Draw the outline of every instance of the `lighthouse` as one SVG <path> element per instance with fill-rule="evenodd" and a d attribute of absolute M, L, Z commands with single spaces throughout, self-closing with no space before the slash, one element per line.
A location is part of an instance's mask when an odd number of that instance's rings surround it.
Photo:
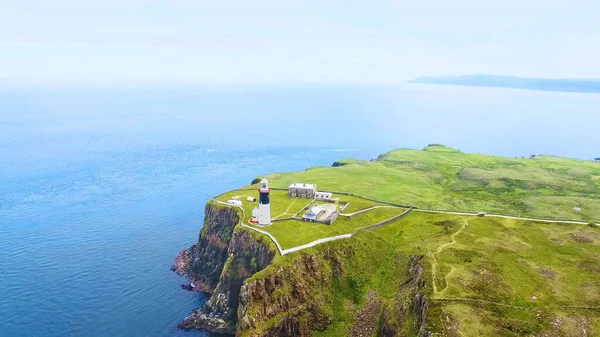
<path fill-rule="evenodd" d="M 271 224 L 270 199 L 270 189 L 268 185 L 268 181 L 265 177 L 260 181 L 259 190 L 258 188 L 259 194 L 258 219 L 258 224 L 263 226 Z"/>

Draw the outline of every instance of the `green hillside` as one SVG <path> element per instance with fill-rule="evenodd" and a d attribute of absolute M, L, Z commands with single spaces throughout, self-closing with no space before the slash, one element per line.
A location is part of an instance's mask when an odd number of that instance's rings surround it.
<path fill-rule="evenodd" d="M 528 158 L 508 158 L 465 153 L 441 146 L 429 146 L 423 150 L 396 149 L 372 161 L 349 159 L 338 161 L 331 167 L 318 167 L 295 173 L 279 173 L 267 175 L 272 187 L 284 189 L 294 182 L 316 183 L 319 190 L 334 191 L 334 197 L 350 203 L 334 224 L 328 225 L 287 218 L 305 210 L 311 200 L 288 197 L 285 190 L 273 190 L 271 194 L 272 225 L 260 228 L 278 240 L 284 250 L 335 235 L 352 233 L 352 236 L 277 256 L 269 266 L 245 280 L 249 289 L 261 289 L 277 283 L 271 290 L 257 291 L 257 300 L 248 302 L 244 310 L 252 327 L 238 330 L 241 336 L 265 336 L 293 323 L 294 327 L 320 337 L 349 336 L 600 336 L 600 226 L 588 222 L 600 222 L 600 163 L 547 156 Z M 533 218 L 579 220 L 584 223 L 548 222 L 533 220 L 427 212 L 427 209 L 492 213 Z M 257 194 L 254 185 L 216 197 L 221 203 L 235 197 L 242 201 Z M 418 206 L 402 218 L 389 223 L 407 209 L 387 203 Z M 245 223 L 256 202 L 244 202 Z M 415 300 L 423 294 L 427 304 Z"/>
<path fill-rule="evenodd" d="M 600 162 L 585 161 L 549 156 L 538 156 L 531 158 L 511 158 L 467 153 L 441 146 L 430 146 L 422 150 L 401 149 L 392 151 L 372 161 L 349 159 L 336 162 L 337 167 L 315 167 L 302 172 L 272 174 L 268 176 L 273 186 L 286 188 L 292 182 L 316 183 L 320 190 L 342 191 L 386 201 L 412 205 L 420 208 L 495 213 L 515 216 L 590 221 L 600 222 Z M 580 207 L 580 212 L 573 210 Z"/>
<path fill-rule="evenodd" d="M 290 301 L 297 286 L 306 293 L 308 303 L 320 302 L 322 314 L 330 318 L 331 322 L 324 331 L 315 331 L 313 335 L 323 337 L 348 336 L 362 325 L 376 328 L 386 324 L 399 327 L 396 336 L 417 336 L 411 311 L 414 294 L 406 285 L 409 278 L 407 267 L 412 257 L 419 256 L 425 269 L 423 276 L 426 285 L 423 290 L 429 304 L 426 329 L 441 336 L 600 336 L 600 228 L 595 226 L 546 223 L 518 220 L 413 212 L 404 218 L 375 230 L 361 231 L 350 239 L 336 241 L 277 258 L 270 267 L 253 276 L 252 280 L 268 279 L 282 270 L 288 270 L 282 288 L 272 294 L 271 303 Z M 298 267 L 305 265 L 300 261 L 311 261 L 319 266 L 320 278 L 312 279 L 311 272 Z M 312 325 L 309 317 L 290 309 L 279 316 L 298 315 Z M 278 320 L 261 323 L 255 331 L 262 331 Z M 257 303 L 249 310 L 264 311 L 264 303 Z M 365 314 L 374 303 L 378 305 L 378 311 Z M 388 323 L 382 313 L 386 310 L 391 313 Z M 386 335 L 374 332 L 373 337 Z"/>

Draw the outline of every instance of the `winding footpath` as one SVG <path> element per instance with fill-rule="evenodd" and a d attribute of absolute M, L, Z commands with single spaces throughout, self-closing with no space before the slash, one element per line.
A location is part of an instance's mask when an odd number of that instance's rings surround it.
<path fill-rule="evenodd" d="M 404 213 L 400 214 L 376 224 L 357 229 L 350 233 L 319 239 L 306 244 L 287 249 L 283 249 L 278 240 L 270 233 L 266 231 L 245 223 L 246 217 L 246 213 L 242 206 L 235 205 L 212 198 L 212 201 L 218 204 L 237 208 L 241 209 L 243 215 L 240 223 L 242 227 L 249 229 L 268 236 L 275 244 L 281 256 L 316 246 L 320 244 L 337 240 L 350 238 L 359 231 L 362 230 L 373 228 L 384 225 L 390 220 L 404 216 L 410 212 L 412 208 L 407 209 Z M 384 207 L 393 207 L 391 206 L 381 206 Z M 399 206 L 394 208 L 400 208 Z"/>
<path fill-rule="evenodd" d="M 440 291 L 438 291 L 436 283 L 437 269 L 437 261 L 436 256 L 443 250 L 447 247 L 456 244 L 456 240 L 455 237 L 467 226 L 467 222 L 463 222 L 463 223 L 459 230 L 450 236 L 451 240 L 452 241 L 439 246 L 435 253 L 431 253 L 431 251 L 427 248 L 432 260 L 432 267 L 431 265 L 432 272 L 432 277 L 433 279 L 432 284 L 434 296 L 442 295 L 448 286 L 447 278 L 454 270 L 453 265 L 451 272 L 444 277 L 446 285 L 444 289 Z M 429 244 L 427 241 L 427 247 Z"/>
<path fill-rule="evenodd" d="M 376 224 L 357 229 L 350 233 L 319 239 L 306 244 L 287 249 L 283 249 L 278 240 L 269 232 L 245 223 L 246 219 L 246 213 L 242 206 L 235 205 L 212 198 L 212 201 L 219 204 L 242 209 L 243 217 L 240 223 L 242 227 L 249 229 L 268 236 L 274 242 L 281 256 L 294 252 L 300 251 L 323 243 L 337 240 L 350 238 L 360 230 L 373 229 L 389 223 L 390 219 L 402 217 L 412 211 L 428 213 L 434 213 L 467 216 L 478 216 L 477 213 L 468 212 L 435 210 L 421 209 L 410 207 L 402 214 Z M 587 225 L 589 222 L 569 220 L 558 220 L 535 218 L 529 218 L 505 215 L 493 214 L 486 214 L 485 217 L 499 218 L 550 223 L 575 224 L 578 225 Z M 383 208 L 402 208 L 404 207 L 380 205 L 381 206 L 375 206 L 352 213 L 340 213 L 340 216 L 351 217 L 365 213 L 374 209 Z M 459 231 L 452 235 L 452 242 L 446 244 L 441 246 L 437 249 L 436 254 L 448 246 L 455 243 L 454 237 L 465 227 L 461 227 Z M 433 260 L 433 264 L 437 263 L 434 255 L 427 249 Z M 434 293 L 438 292 L 434 281 Z M 284 214 L 292 207 L 290 205 Z M 435 264 L 433 269 L 435 273 Z M 595 225 L 600 226 L 600 224 Z"/>
<path fill-rule="evenodd" d="M 212 201 L 219 204 L 238 208 L 242 210 L 243 217 L 240 223 L 242 227 L 249 229 L 268 236 L 272 240 L 276 246 L 281 256 L 294 252 L 313 247 L 319 244 L 336 240 L 350 238 L 353 234 L 345 234 L 316 240 L 307 244 L 295 247 L 288 249 L 283 249 L 281 245 L 277 239 L 270 233 L 266 231 L 244 223 L 246 219 L 246 215 L 245 211 L 242 206 L 235 205 L 224 202 L 218 200 L 213 198 Z"/>

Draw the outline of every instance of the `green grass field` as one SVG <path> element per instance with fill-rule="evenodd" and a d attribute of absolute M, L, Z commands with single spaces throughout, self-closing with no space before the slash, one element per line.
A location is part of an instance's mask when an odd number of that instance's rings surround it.
<path fill-rule="evenodd" d="M 422 252 L 436 268 L 435 297 L 460 297 L 487 300 L 520 306 L 592 305 L 600 306 L 600 229 L 581 225 L 565 225 L 517 220 L 454 216 L 414 212 L 397 222 L 372 231 L 376 235 L 408 253 Z"/>
<path fill-rule="evenodd" d="M 309 243 L 322 238 L 351 233 L 355 230 L 375 224 L 393 217 L 405 211 L 401 208 L 386 207 L 378 208 L 351 218 L 340 215 L 333 225 L 293 220 L 274 221 L 272 225 L 264 227 L 255 226 L 274 235 L 280 243 L 283 249 L 287 249 Z M 296 198 L 289 198 L 286 191 L 271 190 L 271 215 L 274 220 L 288 218 L 299 212 L 298 216 L 301 217 L 305 208 L 311 203 L 312 199 Z M 250 202 L 245 199 L 249 197 L 258 197 L 257 189 L 247 188 L 228 192 L 216 197 L 217 200 L 225 202 L 234 197 L 239 197 L 246 214 L 245 225 L 249 221 L 254 207 L 258 206 L 258 202 Z M 351 203 L 343 213 L 350 213 L 377 206 L 385 206 L 385 205 L 351 196 L 333 195 L 343 200 Z"/>
<path fill-rule="evenodd" d="M 397 222 L 372 231 L 377 236 L 393 245 L 397 251 L 407 254 L 424 254 L 430 267 L 427 271 L 435 285 L 431 294 L 431 298 L 463 298 L 481 300 L 522 307 L 538 308 L 552 315 L 561 314 L 569 320 L 581 319 L 581 315 L 591 315 L 588 332 L 593 324 L 600 324 L 600 310 L 595 311 L 573 312 L 560 307 L 573 306 L 600 307 L 600 228 L 580 225 L 566 225 L 506 219 L 497 219 L 430 214 L 414 212 Z M 461 303 L 445 302 L 432 312 L 444 312 L 453 318 L 454 323 L 465 336 L 483 336 L 497 330 L 501 318 L 507 314 L 513 317 L 512 328 L 521 333 L 511 334 L 507 331 L 500 335 L 534 334 L 548 327 L 547 322 L 531 325 L 527 323 L 531 312 L 490 305 L 472 305 Z M 561 335 L 577 337 L 577 326 L 563 325 Z M 473 317 L 473 312 L 487 312 L 492 319 L 480 321 Z M 595 330 L 594 336 L 600 336 L 600 330 Z"/>
<path fill-rule="evenodd" d="M 411 205 L 422 208 L 497 213 L 517 216 L 592 221 L 600 222 L 600 163 L 548 156 L 523 159 L 471 154 L 440 146 L 431 146 L 421 150 L 400 149 L 381 155 L 376 161 L 364 161 L 353 159 L 339 161 L 345 166 L 333 167 L 319 167 L 300 172 L 271 174 L 267 176 L 272 186 L 283 188 L 294 182 L 316 183 L 319 189 L 346 192 L 385 201 Z M 582 212 L 575 212 L 574 207 L 580 207 Z"/>
<path fill-rule="evenodd" d="M 298 269 L 298 278 L 291 281 L 310 287 L 307 293 L 322 304 L 332 321 L 324 331 L 314 331 L 315 336 L 324 337 L 348 335 L 371 290 L 393 312 L 402 312 L 403 305 L 398 298 L 398 292 L 407 277 L 407 265 L 411 256 L 422 256 L 429 308 L 427 318 L 429 330 L 444 336 L 600 336 L 600 226 L 561 224 L 498 218 L 427 213 L 416 210 L 405 217 L 378 229 L 359 231 L 350 239 L 335 241 L 292 254 L 277 257 L 272 266 L 251 277 L 258 279 L 283 268 Z M 296 173 L 277 173 L 267 176 L 274 187 L 285 187 L 294 182 L 317 183 L 319 190 L 347 192 L 383 201 L 414 205 L 421 208 L 485 212 L 530 217 L 567 219 L 600 222 L 600 163 L 545 156 L 521 159 L 469 154 L 439 146 L 431 146 L 422 151 L 404 149 L 392 151 L 371 162 L 352 159 L 339 161 L 337 167 L 319 167 Z M 341 217 L 332 226 L 296 221 L 282 221 L 265 228 L 278 238 L 285 249 L 324 237 L 347 233 L 399 214 L 403 209 L 379 208 L 351 219 Z M 305 255 L 314 255 L 306 261 L 315 261 L 331 279 L 323 278 L 313 285 L 299 262 Z M 303 206 L 285 196 L 285 192 L 275 192 L 272 197 L 273 215 Z M 362 198 L 341 196 L 351 203 L 345 214 L 378 205 Z M 416 335 L 411 319 L 403 323 L 406 335 Z M 284 301 L 295 286 L 287 285 L 277 295 Z"/>
<path fill-rule="evenodd" d="M 333 167 L 318 167 L 295 173 L 279 173 L 268 175 L 272 187 L 286 188 L 292 182 L 317 183 L 319 190 L 346 192 L 383 201 L 413 205 L 419 208 L 496 213 L 510 215 L 551 219 L 564 219 L 599 222 L 600 218 L 600 163 L 548 156 L 522 159 L 469 154 L 441 146 L 430 146 L 422 150 L 395 150 L 381 156 L 375 161 L 364 161 L 353 159 L 338 161 L 343 166 Z M 278 221 L 265 229 L 275 236 L 286 249 L 326 237 L 350 233 L 358 228 L 365 227 L 394 216 L 400 210 L 386 209 L 377 209 L 353 219 L 341 217 L 331 226 L 292 220 Z M 271 190 L 271 214 L 273 219 L 288 218 L 299 212 L 301 216 L 310 199 L 289 198 L 286 191 Z M 258 197 L 256 186 L 248 186 L 243 189 L 227 192 L 216 198 L 225 202 L 232 197 L 239 196 L 249 221 L 252 210 L 259 203 L 246 201 L 247 196 Z M 338 199 L 351 203 L 343 213 L 351 213 L 383 204 L 358 197 L 335 194 Z M 574 211 L 577 206 L 581 211 Z"/>
<path fill-rule="evenodd" d="M 363 214 L 361 214 L 351 219 L 346 217 L 341 216 L 331 225 L 294 220 L 287 220 L 273 223 L 273 225 L 261 229 L 265 230 L 274 235 L 278 239 L 284 250 L 309 243 L 318 239 L 322 238 L 351 233 L 357 229 L 369 226 L 391 218 L 404 212 L 406 209 L 394 208 L 378 208 Z"/>
<path fill-rule="evenodd" d="M 565 225 L 506 219 L 497 219 L 412 212 L 408 216 L 378 229 L 359 232 L 350 239 L 338 241 L 305 250 L 301 254 L 332 255 L 332 247 L 341 252 L 353 251 L 343 259 L 344 273 L 337 276 L 328 289 L 312 289 L 317 296 L 331 296 L 326 310 L 331 310 L 332 322 L 325 331 L 315 332 L 315 336 L 327 337 L 347 335 L 349 330 L 355 323 L 355 315 L 366 302 L 367 293 L 372 290 L 387 305 L 393 308 L 397 300 L 396 295 L 407 276 L 406 268 L 410 256 L 422 255 L 426 282 L 437 286 L 424 289 L 429 300 L 428 329 L 447 336 L 543 336 L 585 336 L 600 336 L 600 228 L 583 225 Z M 259 278 L 281 266 L 291 266 L 298 260 L 298 253 L 277 258 L 273 267 L 254 276 Z M 434 301 L 439 298 L 476 300 L 473 302 Z M 596 310 L 572 309 L 568 306 L 596 307 Z M 552 322 L 558 318 L 564 323 L 554 328 Z"/>

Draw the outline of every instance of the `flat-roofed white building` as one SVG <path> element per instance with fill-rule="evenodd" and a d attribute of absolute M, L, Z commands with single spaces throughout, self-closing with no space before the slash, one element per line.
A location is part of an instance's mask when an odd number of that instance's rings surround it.
<path fill-rule="evenodd" d="M 308 198 L 314 198 L 317 190 L 317 188 L 315 184 L 298 183 L 294 183 L 289 186 L 288 191 L 288 195 L 289 197 Z"/>
<path fill-rule="evenodd" d="M 304 212 L 303 219 L 308 220 L 317 220 L 318 217 L 326 211 L 324 207 L 317 205 L 310 207 L 305 213 Z"/>
<path fill-rule="evenodd" d="M 322 192 L 316 191 L 315 194 L 314 198 L 320 200 L 331 200 L 333 195 L 329 192 Z"/>
<path fill-rule="evenodd" d="M 230 199 L 229 201 L 228 199 L 228 203 L 232 205 L 238 206 L 242 206 L 242 201 L 234 199 Z"/>

